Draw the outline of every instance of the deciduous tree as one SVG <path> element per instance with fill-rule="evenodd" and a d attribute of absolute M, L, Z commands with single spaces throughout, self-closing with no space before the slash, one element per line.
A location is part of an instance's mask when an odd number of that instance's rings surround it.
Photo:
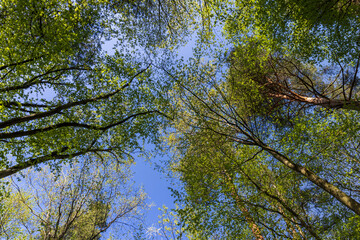
<path fill-rule="evenodd" d="M 118 237 L 131 233 L 141 222 L 146 196 L 142 190 L 136 190 L 131 181 L 131 172 L 128 165 L 117 165 L 112 162 L 111 158 L 95 159 L 91 157 L 85 157 L 82 162 L 64 166 L 62 171 L 55 174 L 47 167 L 36 173 L 32 170 L 27 171 L 25 178 L 19 181 L 12 178 L 9 190 L 10 194 L 3 203 L 4 212 L 2 214 L 0 236 L 10 240 L 21 236 L 27 239 L 100 239 L 100 236 L 106 232 L 114 234 Z"/>
<path fill-rule="evenodd" d="M 211 62 L 207 64 L 202 61 L 193 60 L 187 69 L 185 66 L 177 76 L 178 87 L 174 89 L 174 104 L 179 111 L 175 123 L 175 133 L 170 135 L 179 157 L 176 169 L 179 173 L 184 185 L 185 192 L 179 194 L 179 200 L 186 204 L 185 210 L 179 211 L 190 223 L 190 229 L 202 229 L 202 233 L 205 238 L 218 231 L 221 236 L 233 238 L 239 236 L 258 239 L 267 238 L 309 238 L 320 239 L 335 235 L 333 228 L 342 229 L 359 213 L 358 182 L 357 152 L 358 112 L 344 109 L 340 110 L 327 110 L 310 108 L 301 114 L 288 119 L 289 124 L 279 123 L 279 114 L 287 110 L 286 106 L 264 117 L 266 108 L 254 110 L 258 106 L 263 107 L 264 99 L 258 87 L 251 86 L 251 79 L 247 82 L 239 82 L 230 75 L 221 75 L 216 70 L 217 66 Z M 354 158 L 350 158 L 346 151 L 350 151 Z M 176 77 L 169 72 L 170 77 Z M 357 231 L 354 227 L 351 231 Z"/>
<path fill-rule="evenodd" d="M 190 15 L 180 14 L 185 11 L 184 6 L 176 1 L 94 1 L 88 0 L 71 1 L 66 0 L 36 1 L 11 0 L 0 3 L 0 21 L 2 28 L 0 35 L 2 50 L 0 54 L 0 113 L 0 178 L 7 177 L 23 169 L 53 160 L 55 164 L 62 160 L 69 159 L 89 153 L 101 154 L 105 152 L 112 152 L 117 159 L 125 158 L 126 154 L 139 147 L 138 138 L 155 139 L 159 118 L 166 105 L 162 92 L 169 83 L 158 81 L 152 73 L 154 59 L 147 52 L 155 52 L 154 48 L 158 46 L 167 46 L 168 40 L 176 41 Z"/>

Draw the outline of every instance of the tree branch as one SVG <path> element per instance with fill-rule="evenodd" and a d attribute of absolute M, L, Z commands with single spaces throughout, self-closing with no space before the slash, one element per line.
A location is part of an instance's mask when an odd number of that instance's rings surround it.
<path fill-rule="evenodd" d="M 11 126 L 17 124 L 47 117 L 57 114 L 64 110 L 71 108 L 75 106 L 84 105 L 91 102 L 95 102 L 104 99 L 106 99 L 118 93 L 130 85 L 133 80 L 139 75 L 147 70 L 150 66 L 150 64 L 148 67 L 140 71 L 131 78 L 125 85 L 118 89 L 112 92 L 92 98 L 85 99 L 78 101 L 74 102 L 70 102 L 66 104 L 57 107 L 51 110 L 44 112 L 33 114 L 28 115 L 21 117 L 14 118 L 0 123 L 0 128 L 3 128 Z"/>
<path fill-rule="evenodd" d="M 105 131 L 111 128 L 122 124 L 129 120 L 138 116 L 154 113 L 159 111 L 153 110 L 153 111 L 149 111 L 137 113 L 131 115 L 127 117 L 126 117 L 120 121 L 108 125 L 103 127 L 93 125 L 74 122 L 66 122 L 52 125 L 42 128 L 35 129 L 27 131 L 21 131 L 6 133 L 0 133 L 0 139 L 9 139 L 18 137 L 29 136 L 33 135 L 38 133 L 45 132 L 65 127 L 74 127 L 90 129 L 95 130 Z"/>

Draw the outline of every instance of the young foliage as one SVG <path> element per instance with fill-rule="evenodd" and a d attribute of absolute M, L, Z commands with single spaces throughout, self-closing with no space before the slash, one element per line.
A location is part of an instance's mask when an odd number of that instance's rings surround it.
<path fill-rule="evenodd" d="M 140 224 L 142 217 L 142 211 L 145 207 L 145 201 L 146 195 L 140 190 L 136 190 L 131 181 L 131 172 L 128 165 L 113 165 L 110 158 L 100 160 L 88 156 L 80 162 L 72 165 L 66 165 L 58 175 L 54 175 L 47 166 L 39 172 L 28 171 L 23 181 L 12 180 L 9 197 L 3 203 L 6 210 L 2 215 L 1 222 L 1 236 L 7 239 L 12 239 L 22 237 L 28 239 L 99 239 L 105 232 L 114 234 L 118 237 L 125 236 Z"/>
<path fill-rule="evenodd" d="M 182 34 L 184 28 L 175 21 L 181 16 L 186 20 L 183 6 L 176 5 L 176 1 L 102 1 L 82 0 L 76 1 L 60 0 L 40 1 L 6 0 L 0 4 L 0 20 L 2 28 L 0 34 L 2 49 L 0 56 L 0 130 L 0 179 L 9 176 L 23 169 L 54 160 L 54 166 L 62 160 L 68 160 L 89 153 L 101 154 L 105 152 L 112 152 L 117 159 L 125 158 L 127 153 L 139 148 L 138 137 L 155 140 L 162 112 L 166 107 L 166 101 L 162 92 L 170 84 L 157 79 L 153 73 L 153 58 L 146 51 L 155 52 L 154 48 L 161 45 L 165 46 L 171 37 L 176 42 L 176 34 Z M 104 44 L 114 48 L 109 51 L 104 50 Z"/>
<path fill-rule="evenodd" d="M 212 238 L 219 235 L 223 238 L 236 239 L 252 238 L 259 239 L 275 238 L 280 239 L 294 238 L 296 239 L 309 238 L 319 239 L 336 237 L 333 228 L 344 229 L 359 213 L 359 191 L 357 163 L 357 157 L 351 158 L 342 152 L 351 151 L 350 156 L 357 156 L 358 134 L 358 112 L 344 109 L 333 111 L 309 108 L 290 118 L 285 118 L 285 124 L 280 121 L 287 111 L 294 111 L 295 106 L 279 106 L 277 111 L 268 111 L 267 107 L 273 103 L 257 84 L 252 85 L 251 81 L 246 74 L 233 77 L 231 69 L 227 75 L 219 75 L 214 64 L 194 60 L 192 64 L 183 67 L 182 74 L 176 75 L 177 86 L 173 92 L 174 108 L 182 110 L 177 112 L 174 133 L 170 134 L 169 141 L 176 149 L 177 157 L 174 169 L 179 174 L 184 186 L 184 192 L 178 192 L 178 199 L 185 207 L 177 212 L 189 223 L 188 231 L 200 231 L 203 238 Z"/>

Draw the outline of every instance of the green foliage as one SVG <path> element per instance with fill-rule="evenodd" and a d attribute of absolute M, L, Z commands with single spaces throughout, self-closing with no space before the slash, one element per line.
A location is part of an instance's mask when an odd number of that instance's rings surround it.
<path fill-rule="evenodd" d="M 152 59 L 144 53 L 167 40 L 166 29 L 172 26 L 168 17 L 172 15 L 176 8 L 174 4 L 168 5 L 164 3 L 163 7 L 169 6 L 161 15 L 152 15 L 152 9 L 162 2 L 155 3 L 147 1 L 44 1 L 10 1 L 3 1 L 0 7 L 0 19 L 2 27 L 0 40 L 3 44 L 0 56 L 0 93 L 1 97 L 0 108 L 1 114 L 0 119 L 1 137 L 0 149 L 0 179 L 29 167 L 53 160 L 71 159 L 89 152 L 101 154 L 105 151 L 110 151 L 119 159 L 125 159 L 128 153 L 142 146 L 138 142 L 139 137 L 156 141 L 159 115 L 166 107 L 166 101 L 162 93 L 169 84 L 156 79 L 153 74 Z M 112 51 L 103 50 L 104 39 L 113 41 L 107 44 L 115 46 Z M 181 34 L 180 26 L 172 30 Z M 54 161 L 55 167 L 60 161 Z"/>
<path fill-rule="evenodd" d="M 64 166 L 62 171 L 57 175 L 52 174 L 49 168 L 45 168 L 37 173 L 28 171 L 25 178 L 25 182 L 13 180 L 11 184 L 10 195 L 3 203 L 6 210 L 2 216 L 0 225 L 2 230 L 0 236 L 12 239 L 18 236 L 22 236 L 28 239 L 48 238 L 55 239 L 63 238 L 70 239 L 99 239 L 104 232 L 115 233 L 117 237 L 125 236 L 130 232 L 129 225 L 137 226 L 141 222 L 142 210 L 146 207 L 145 202 L 146 195 L 140 190 L 136 190 L 131 181 L 131 172 L 128 165 L 114 165 L 111 158 L 101 159 L 86 158 L 83 162 Z"/>
<path fill-rule="evenodd" d="M 174 213 L 164 210 L 161 236 L 181 237 L 183 230 L 193 239 L 335 239 L 345 236 L 357 237 L 360 210 L 359 159 L 359 94 L 358 90 L 360 9 L 359 1 L 333 0 L 310 1 L 306 0 L 273 1 L 265 0 L 206 1 L 149 0 L 113 1 L 74 1 L 60 0 L 38 1 L 7 0 L 0 5 L 0 23 L 3 27 L 0 36 L 3 50 L 0 54 L 0 129 L 0 179 L 9 176 L 23 169 L 52 160 L 65 160 L 71 164 L 75 159 L 94 154 L 100 159 L 110 154 L 118 161 L 129 159 L 127 154 L 141 148 L 140 140 L 150 140 L 160 146 L 159 132 L 170 125 L 161 118 L 170 114 L 173 120 L 167 140 L 174 150 L 174 159 L 169 165 L 183 183 L 183 189 L 175 192 L 182 207 Z M 88 201 L 82 215 L 66 234 L 69 239 L 89 238 L 82 229 L 102 229 L 114 206 L 103 198 L 106 191 L 99 191 L 97 197 Z M 187 64 L 181 59 L 175 67 L 171 50 L 179 46 L 189 34 L 197 35 L 194 56 Z M 16 226 L 16 218 L 23 218 L 29 223 L 29 214 L 13 218 L 4 216 L 5 221 L 14 223 L 7 231 L 15 236 L 19 231 Z M 101 47 L 107 39 L 115 42 L 113 51 L 106 51 Z M 59 219 L 55 232 L 64 230 L 66 223 Z M 56 221 L 52 220 L 41 225 L 45 230 Z M 58 168 L 60 161 L 50 163 L 52 169 Z M 164 70 L 168 77 L 159 74 L 158 69 Z M 78 186 L 85 187 L 89 182 L 85 180 Z M 14 208 L 3 208 L 3 213 Z"/>
<path fill-rule="evenodd" d="M 351 218 L 354 214 L 334 199 L 331 195 L 315 186 L 307 179 L 285 166 L 264 148 L 258 141 L 266 142 L 300 166 L 305 166 L 319 176 L 335 184 L 345 191 L 350 192 L 353 199 L 358 199 L 357 190 L 359 186 L 357 182 L 358 177 L 357 163 L 340 152 L 344 149 L 354 149 L 353 143 L 357 141 L 357 124 L 347 125 L 346 122 L 352 122 L 351 118 L 357 116 L 357 111 L 349 114 L 316 112 L 292 119 L 290 127 L 280 128 L 276 122 L 263 124 L 262 117 L 246 114 L 238 107 L 239 101 L 234 101 L 218 88 L 217 93 L 212 93 L 214 88 L 208 89 L 208 95 L 203 95 L 203 84 L 187 93 L 181 92 L 187 97 L 178 97 L 179 105 L 183 106 L 176 123 L 176 132 L 170 135 L 169 140 L 177 149 L 178 163 L 173 164 L 173 170 L 177 172 L 184 185 L 184 192 L 177 194 L 178 200 L 185 206 L 178 211 L 184 221 L 188 223 L 187 229 L 190 233 L 199 232 L 204 239 L 219 237 L 229 239 L 252 239 L 255 233 L 254 226 L 255 224 L 264 238 L 276 238 L 280 239 L 297 238 L 303 236 L 319 238 L 331 235 L 333 226 L 340 228 L 346 223 L 337 221 Z"/>
<path fill-rule="evenodd" d="M 9 239 L 26 239 L 26 234 L 24 234 L 24 230 L 21 226 L 22 222 L 30 221 L 31 217 L 31 210 L 25 206 L 27 205 L 22 204 L 21 199 L 27 201 L 32 204 L 31 196 L 26 193 L 21 196 L 19 193 L 14 193 L 9 196 L 1 201 L 3 209 L 0 220 L 0 236 Z"/>
<path fill-rule="evenodd" d="M 281 21 L 286 25 L 300 16 L 289 12 L 289 18 L 275 15 L 279 12 L 263 10 L 271 7 L 286 12 L 292 3 L 285 5 L 279 2 L 243 1 L 228 5 L 228 11 L 218 11 L 226 18 L 225 35 L 234 47 L 229 56 L 225 49 L 218 49 L 218 54 L 200 55 L 207 52 L 198 51 L 196 57 L 180 67 L 177 73 L 171 72 L 171 78 L 177 79 L 172 94 L 174 109 L 179 109 L 168 137 L 169 144 L 174 147 L 175 156 L 170 166 L 183 183 L 183 189 L 175 192 L 178 200 L 184 206 L 177 212 L 188 225 L 186 230 L 205 239 L 305 239 L 336 238 L 359 212 L 340 200 L 334 191 L 341 192 L 359 206 L 358 161 L 358 105 L 357 76 L 358 66 L 351 65 L 349 58 L 358 56 L 340 52 L 349 47 L 345 41 L 342 49 L 334 47 L 331 53 L 318 53 L 317 47 L 323 48 L 327 43 L 319 41 L 309 29 L 320 27 L 319 36 L 335 25 L 344 24 L 343 19 L 336 19 L 330 24 L 320 20 L 316 25 L 302 25 L 303 17 L 297 23 L 302 29 L 281 29 Z M 330 61 L 341 61 L 340 65 L 321 66 L 318 62 L 325 60 Z M 345 30 L 337 37 L 341 39 L 346 34 Z M 226 60 L 219 58 L 224 53 Z M 343 17 L 350 20 L 350 14 Z M 307 34 L 301 35 L 302 30 Z"/>
<path fill-rule="evenodd" d="M 225 29 L 228 33 L 228 37 L 233 41 L 235 45 L 246 45 L 249 38 L 251 39 L 256 38 L 263 48 L 284 53 L 290 56 L 298 55 L 307 60 L 320 61 L 327 59 L 334 61 L 343 61 L 347 63 L 351 62 L 358 57 L 358 34 L 357 30 L 359 27 L 359 3 L 350 1 L 282 1 L 254 0 L 244 1 L 234 1 L 234 5 L 222 12 L 220 16 L 226 20 Z"/>
<path fill-rule="evenodd" d="M 183 222 L 177 212 L 180 209 L 177 205 L 175 209 L 171 210 L 163 204 L 162 208 L 157 208 L 162 214 L 158 216 L 159 220 L 158 223 L 151 226 L 147 228 L 147 239 L 156 239 L 161 238 L 174 240 L 189 239 L 189 240 L 194 239 L 202 239 L 196 234 L 191 234 L 185 231 L 186 222 Z"/>

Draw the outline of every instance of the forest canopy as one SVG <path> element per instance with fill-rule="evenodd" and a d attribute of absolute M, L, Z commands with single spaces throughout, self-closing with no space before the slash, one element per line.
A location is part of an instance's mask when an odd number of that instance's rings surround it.
<path fill-rule="evenodd" d="M 88 170 L 99 164 L 101 171 L 109 171 L 107 178 L 125 185 L 115 195 L 128 191 L 125 184 L 131 175 L 127 166 L 133 162 L 135 151 L 148 151 L 142 147 L 145 141 L 152 143 L 166 155 L 164 170 L 178 180 L 172 190 L 179 207 L 171 212 L 174 223 L 161 229 L 170 229 L 172 239 L 321 239 L 360 238 L 359 126 L 360 5 L 359 1 L 333 0 L 308 1 L 228 0 L 180 1 L 176 0 L 78 1 L 59 0 L 41 1 L 5 0 L 0 2 L 1 43 L 0 60 L 0 177 L 3 185 L 1 211 L 6 212 L 14 207 L 8 200 L 13 195 L 15 207 L 34 206 L 41 193 L 31 198 L 31 193 L 12 187 L 8 179 L 20 176 L 31 179 L 34 175 L 32 168 L 49 171 L 56 175 L 62 171 L 73 178 L 50 178 L 65 192 L 74 187 L 77 180 L 86 182 L 99 177 Z M 81 235 L 85 239 L 100 238 L 101 227 L 108 226 L 121 215 L 116 206 L 126 205 L 130 209 L 128 215 L 137 216 L 145 198 L 141 191 L 134 191 L 120 202 L 111 202 L 105 192 L 114 185 L 91 185 L 90 190 L 104 199 L 84 203 L 84 208 L 71 208 L 81 213 L 73 225 L 59 217 L 41 231 L 54 239 L 64 236 L 79 238 L 79 228 L 94 228 L 93 235 Z M 188 60 L 178 56 L 189 47 L 193 50 Z M 102 222 L 89 220 L 100 213 Z M 4 220 L 0 228 L 3 232 L 10 220 Z M 16 234 L 27 225 L 23 224 L 19 230 L 6 230 Z M 84 168 L 83 175 L 72 172 Z M 20 219 L 30 219 L 27 211 Z M 52 210 L 46 207 L 38 216 Z M 68 223 L 70 230 L 61 235 Z"/>

